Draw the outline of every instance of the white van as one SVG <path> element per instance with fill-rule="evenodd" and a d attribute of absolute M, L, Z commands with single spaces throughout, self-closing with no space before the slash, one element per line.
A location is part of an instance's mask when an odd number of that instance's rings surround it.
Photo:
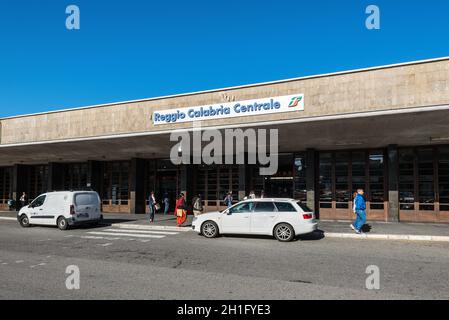
<path fill-rule="evenodd" d="M 61 230 L 65 230 L 70 226 L 81 224 L 95 224 L 101 221 L 103 218 L 101 211 L 101 202 L 98 193 L 93 191 L 64 191 L 62 192 L 52 192 L 40 195 L 28 206 L 23 207 L 18 213 L 17 218 L 22 227 L 28 227 L 32 225 L 44 225 L 57 226 Z"/>

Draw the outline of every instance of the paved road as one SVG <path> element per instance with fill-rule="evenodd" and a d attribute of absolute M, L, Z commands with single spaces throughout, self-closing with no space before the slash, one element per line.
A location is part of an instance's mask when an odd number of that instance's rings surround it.
<path fill-rule="evenodd" d="M 137 230 L 130 228 L 120 228 L 116 225 L 92 229 L 78 229 L 62 232 L 55 228 L 37 227 L 22 230 L 15 221 L 0 220 L 0 299 L 271 299 L 415 299 L 430 298 L 449 299 L 449 251 L 446 243 L 419 243 L 309 238 L 286 244 L 264 237 L 224 237 L 208 240 L 192 232 L 182 232 L 162 230 Z M 370 265 L 376 265 L 381 269 L 380 290 L 370 291 L 365 288 L 366 268 Z M 65 284 L 67 275 L 65 271 L 68 265 L 78 265 L 81 275 L 80 290 L 67 290 Z"/>

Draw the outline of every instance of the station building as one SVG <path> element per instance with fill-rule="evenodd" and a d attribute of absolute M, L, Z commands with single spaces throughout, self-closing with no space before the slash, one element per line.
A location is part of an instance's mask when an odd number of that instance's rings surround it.
<path fill-rule="evenodd" d="M 152 189 L 159 198 L 167 191 L 174 202 L 176 194 L 182 191 L 190 198 L 195 194 L 202 193 L 207 211 L 220 209 L 226 192 L 231 189 L 237 202 L 252 190 L 259 194 L 263 190 L 266 197 L 292 197 L 304 201 L 315 210 L 320 219 L 352 219 L 352 194 L 358 187 L 366 190 L 368 220 L 411 222 L 449 222 L 449 58 L 436 59 L 314 76 L 215 90 L 13 117 L 0 119 L 0 209 L 6 209 L 9 197 L 18 200 L 23 191 L 32 199 L 42 193 L 54 190 L 92 188 L 100 193 L 104 212 L 145 213 L 147 199 Z M 175 143 L 170 141 L 170 132 L 192 131 L 192 120 L 200 121 L 203 128 L 213 127 L 222 131 L 229 128 L 279 129 L 279 169 L 273 176 L 260 176 L 258 165 L 206 165 L 202 164 L 174 165 L 170 160 L 170 151 Z"/>

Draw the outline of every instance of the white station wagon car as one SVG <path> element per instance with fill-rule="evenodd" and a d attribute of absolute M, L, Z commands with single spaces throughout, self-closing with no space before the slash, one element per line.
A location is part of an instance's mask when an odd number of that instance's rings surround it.
<path fill-rule="evenodd" d="M 28 227 L 32 225 L 41 225 L 58 226 L 58 229 L 65 230 L 70 226 L 81 224 L 95 224 L 102 220 L 101 203 L 98 193 L 93 191 L 63 191 L 61 192 L 52 192 L 40 195 L 28 206 L 23 207 L 18 213 L 17 218 L 22 227 Z"/>
<path fill-rule="evenodd" d="M 293 240 L 298 235 L 309 234 L 317 229 L 317 224 L 314 213 L 305 204 L 292 199 L 251 199 L 240 202 L 229 208 L 221 212 L 213 212 L 200 215 L 194 218 L 192 225 L 193 230 L 208 238 L 212 238 L 216 237 L 220 234 L 243 234 L 266 235 L 273 236 L 280 241 L 285 242 Z"/>

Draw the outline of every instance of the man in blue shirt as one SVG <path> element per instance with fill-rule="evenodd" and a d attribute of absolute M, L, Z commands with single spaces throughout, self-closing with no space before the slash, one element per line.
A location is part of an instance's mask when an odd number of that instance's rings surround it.
<path fill-rule="evenodd" d="M 358 234 L 361 234 L 362 232 L 361 230 L 366 221 L 366 204 L 364 196 L 363 197 L 364 193 L 363 189 L 358 189 L 357 191 L 357 195 L 354 200 L 355 206 L 354 204 L 355 210 L 355 212 L 357 217 L 354 223 L 349 226 Z"/>

